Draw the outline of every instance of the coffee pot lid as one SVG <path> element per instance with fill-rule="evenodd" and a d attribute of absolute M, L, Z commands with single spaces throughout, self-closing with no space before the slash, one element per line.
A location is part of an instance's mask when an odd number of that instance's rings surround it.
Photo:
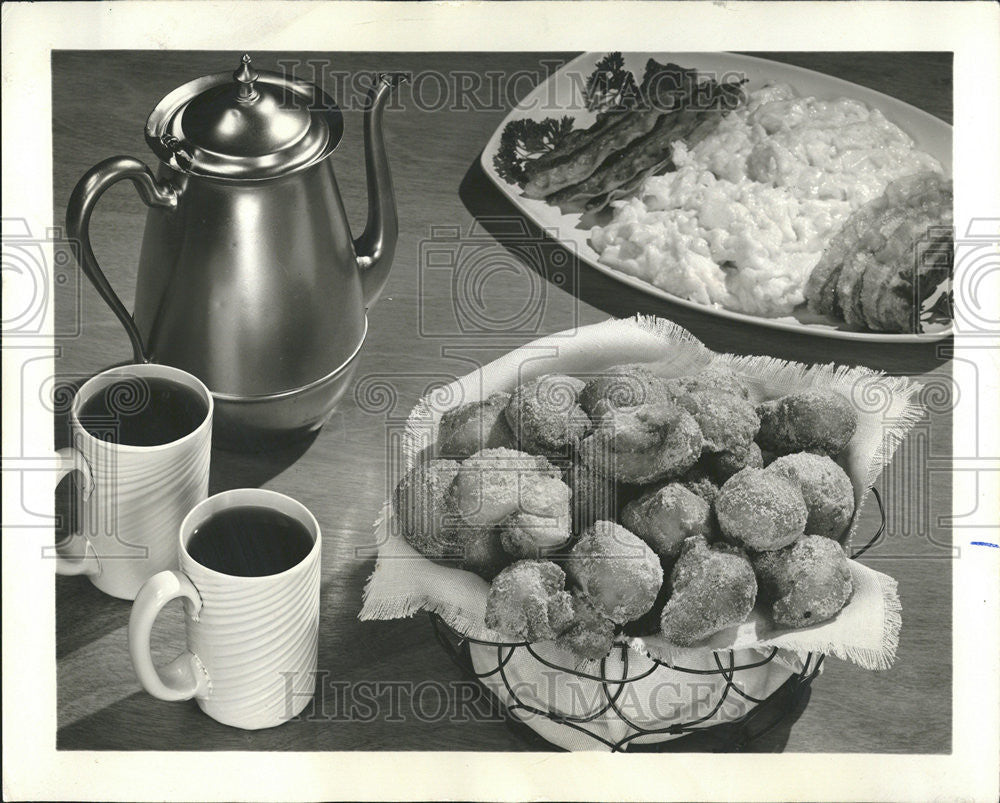
<path fill-rule="evenodd" d="M 160 159 L 179 171 L 218 178 L 241 179 L 266 179 L 293 172 L 319 161 L 335 149 L 343 134 L 343 117 L 335 102 L 315 85 L 269 72 L 254 70 L 249 55 L 244 54 L 237 70 L 205 76 L 182 85 L 163 98 L 147 119 L 145 132 L 147 142 Z"/>

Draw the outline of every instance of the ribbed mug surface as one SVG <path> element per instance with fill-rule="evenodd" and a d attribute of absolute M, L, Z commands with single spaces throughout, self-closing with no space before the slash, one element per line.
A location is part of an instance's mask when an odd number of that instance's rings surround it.
<path fill-rule="evenodd" d="M 111 369 L 88 381 L 80 390 L 75 401 L 72 415 L 73 445 L 82 457 L 93 480 L 93 491 L 81 502 L 79 531 L 89 542 L 100 563 L 100 570 L 89 579 L 104 593 L 124 599 L 134 599 L 145 580 L 160 571 L 177 567 L 177 534 L 184 518 L 208 493 L 213 411 L 212 397 L 197 379 L 175 368 L 149 364 Z M 127 380 L 140 383 L 144 377 L 168 379 L 196 391 L 207 404 L 208 415 L 195 430 L 176 441 L 154 446 L 127 446 L 100 439 L 86 430 L 77 416 L 80 406 L 103 388 L 116 381 Z"/>
<path fill-rule="evenodd" d="M 259 489 L 240 489 L 213 496 L 197 508 L 184 522 L 181 534 L 180 569 L 192 581 L 202 601 L 196 616 L 186 615 L 188 649 L 197 659 L 208 680 L 207 690 L 195 699 L 204 712 L 220 722 L 247 729 L 273 727 L 299 714 L 312 697 L 315 689 L 318 641 L 321 538 L 317 522 L 302 505 L 283 495 Z M 306 557 L 293 567 L 277 574 L 252 577 L 226 575 L 201 565 L 184 548 L 194 530 L 217 511 L 244 505 L 262 505 L 281 511 L 305 525 L 314 543 Z"/>

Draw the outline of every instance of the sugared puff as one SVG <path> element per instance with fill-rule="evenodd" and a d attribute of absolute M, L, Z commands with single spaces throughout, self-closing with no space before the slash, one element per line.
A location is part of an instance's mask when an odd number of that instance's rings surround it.
<path fill-rule="evenodd" d="M 762 469 L 748 468 L 737 473 L 722 486 L 715 502 L 715 509 L 721 530 L 726 537 L 739 544 L 753 550 L 775 550 L 791 543 L 804 534 L 807 518 L 807 509 L 801 492 L 796 484 L 780 474 Z"/>
<path fill-rule="evenodd" d="M 745 621 L 756 601 L 757 584 L 751 564 L 742 550 L 727 544 L 710 545 L 703 537 L 691 537 L 683 542 L 680 555 L 670 574 L 671 595 L 661 613 L 661 625 L 664 638 L 679 646 L 693 646 L 721 630 Z"/>
<path fill-rule="evenodd" d="M 845 397 L 837 393 L 810 390 L 789 394 L 778 399 L 761 403 L 757 409 L 762 424 L 756 438 L 761 448 L 780 456 L 805 451 L 836 456 L 842 452 L 853 436 L 858 424 L 858 414 L 853 404 Z"/>
<path fill-rule="evenodd" d="M 669 380 L 669 389 L 674 394 L 708 391 L 713 393 L 733 395 L 745 400 L 750 400 L 751 396 L 749 385 L 745 379 L 730 368 L 712 364 L 695 374 L 678 377 Z"/>
<path fill-rule="evenodd" d="M 660 402 L 606 413 L 596 425 L 595 432 L 582 441 L 580 452 L 584 462 L 623 483 L 644 484 L 680 477 L 693 467 L 701 453 L 704 441 L 697 423 L 690 413 L 672 402 Z"/>
<path fill-rule="evenodd" d="M 767 471 L 785 476 L 799 487 L 806 505 L 808 516 L 806 526 L 806 533 L 838 539 L 843 535 L 849 525 L 855 509 L 854 489 L 851 480 L 842 468 L 828 456 L 803 452 L 780 457 L 768 466 Z"/>
<path fill-rule="evenodd" d="M 483 449 L 503 447 L 517 449 L 517 441 L 507 422 L 504 411 L 511 397 L 510 393 L 496 392 L 483 401 L 469 403 L 444 413 L 439 424 L 437 442 L 439 456 L 459 459 L 467 457 Z"/>
<path fill-rule="evenodd" d="M 522 560 L 512 564 L 499 573 L 492 582 L 486 605 L 485 625 L 510 638 L 533 642 L 553 639 L 570 625 L 573 618 L 573 604 L 570 594 L 564 589 L 565 575 L 562 569 L 553 562 L 541 560 Z"/>
<path fill-rule="evenodd" d="M 448 506 L 449 490 L 459 470 L 459 463 L 452 460 L 432 460 L 426 463 L 414 466 L 398 484 L 393 497 L 395 515 L 400 524 L 402 534 L 407 542 L 424 555 L 431 558 L 454 556 L 458 548 L 457 536 L 447 515 L 455 513 Z"/>
<path fill-rule="evenodd" d="M 453 484 L 452 495 L 455 508 L 465 521 L 474 524 L 497 524 L 509 515 L 522 509 L 521 499 L 522 489 L 546 477 L 560 479 L 560 472 L 546 458 L 504 448 L 481 450 L 464 461 L 458 469 Z"/>
<path fill-rule="evenodd" d="M 653 374 L 648 368 L 640 364 L 631 364 L 609 368 L 588 382 L 580 393 L 579 400 L 580 405 L 595 422 L 609 411 L 629 408 L 672 399 L 667 390 L 666 380 Z"/>
<path fill-rule="evenodd" d="M 671 483 L 652 490 L 626 505 L 622 512 L 621 519 L 623 525 L 644 541 L 661 557 L 676 557 L 685 538 L 699 535 L 711 539 L 713 521 L 711 507 L 707 501 L 680 484 Z"/>
<path fill-rule="evenodd" d="M 635 619 L 651 608 L 663 581 L 663 571 L 658 557 L 642 540 L 622 526 L 610 521 L 597 521 L 592 527 L 587 529 L 571 550 L 565 564 L 568 576 L 603 612 L 606 617 L 619 624 Z"/>
<path fill-rule="evenodd" d="M 744 447 L 704 455 L 703 460 L 714 478 L 720 483 L 724 483 L 734 475 L 745 468 L 762 468 L 764 464 L 762 453 L 757 443 L 751 442 Z"/>
<path fill-rule="evenodd" d="M 726 452 L 745 453 L 754 440 L 760 427 L 760 419 L 753 405 L 743 397 L 714 390 L 694 390 L 677 395 L 676 401 L 694 417 L 703 435 L 705 451 L 713 453 Z"/>
<path fill-rule="evenodd" d="M 561 374 L 548 374 L 518 386 L 514 391 L 505 410 L 507 422 L 525 451 L 556 456 L 569 456 L 582 438 L 588 434 L 591 428 L 591 421 L 577 401 L 584 384 L 581 380 Z"/>
<path fill-rule="evenodd" d="M 575 589 L 571 593 L 573 604 L 573 616 L 569 625 L 558 637 L 556 641 L 557 646 L 571 651 L 579 660 L 599 660 L 608 654 L 613 644 L 615 632 L 614 626 L 601 609 L 579 590 Z"/>
<path fill-rule="evenodd" d="M 777 624 L 798 628 L 817 624 L 833 617 L 845 606 L 853 591 L 852 579 L 846 554 L 837 542 L 821 536 L 807 535 L 792 545 L 779 550 L 760 553 L 753 556 L 752 562 L 760 584 L 762 598 L 771 604 L 772 617 Z"/>

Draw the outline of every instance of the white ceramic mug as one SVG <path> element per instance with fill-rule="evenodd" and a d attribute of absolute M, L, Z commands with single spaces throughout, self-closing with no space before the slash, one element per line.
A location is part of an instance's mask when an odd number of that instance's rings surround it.
<path fill-rule="evenodd" d="M 89 575 L 91 582 L 104 593 L 123 599 L 134 599 L 142 583 L 155 573 L 177 565 L 176 535 L 181 521 L 194 506 L 206 498 L 208 489 L 213 411 L 213 396 L 201 381 L 180 369 L 157 364 L 137 364 L 111 368 L 86 381 L 75 395 L 70 412 L 73 445 L 59 450 L 60 465 L 56 482 L 75 470 L 83 476 L 78 522 L 80 530 L 58 545 L 55 555 L 58 574 Z M 81 423 L 81 408 L 97 394 L 115 385 L 123 398 L 117 400 L 123 412 L 148 402 L 146 379 L 162 379 L 192 391 L 205 403 L 206 415 L 192 431 L 170 442 L 149 446 L 122 445 L 97 436 Z M 105 436 L 115 428 L 115 419 L 107 418 Z"/>
<path fill-rule="evenodd" d="M 259 489 L 237 489 L 214 495 L 193 509 L 180 527 L 179 571 L 165 571 L 149 579 L 135 599 L 129 623 L 129 649 L 133 665 L 143 688 L 158 699 L 176 701 L 194 698 L 204 712 L 221 723 L 250 730 L 276 726 L 299 714 L 314 695 L 318 647 L 321 536 L 317 521 L 304 505 L 280 493 Z M 196 529 L 219 511 L 242 506 L 264 506 L 288 515 L 305 527 L 314 543 L 303 560 L 281 573 L 258 576 L 227 575 L 202 565 L 186 549 Z M 150 635 L 154 620 L 164 605 L 177 597 L 184 601 L 187 650 L 165 666 L 154 665 L 150 650 Z"/>

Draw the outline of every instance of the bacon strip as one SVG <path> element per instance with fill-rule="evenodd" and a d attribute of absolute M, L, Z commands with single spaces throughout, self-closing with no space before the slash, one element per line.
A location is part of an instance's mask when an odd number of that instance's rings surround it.
<path fill-rule="evenodd" d="M 656 172 L 663 172 L 672 168 L 671 143 L 693 137 L 697 131 L 699 139 L 706 135 L 721 119 L 723 110 L 731 108 L 734 103 L 742 103 L 743 94 L 739 90 L 739 84 L 733 83 L 724 85 L 712 84 L 701 91 L 705 102 L 699 102 L 698 107 L 670 112 L 660 116 L 652 130 L 625 149 L 615 152 L 603 161 L 598 168 L 582 181 L 546 196 L 547 203 L 559 206 L 562 212 L 597 211 L 622 194 L 616 191 L 625 186 L 635 190 L 645 177 Z M 737 96 L 735 101 L 726 99 Z"/>
<path fill-rule="evenodd" d="M 662 65 L 650 59 L 647 63 L 640 95 L 640 108 L 608 111 L 601 115 L 595 123 L 579 135 L 574 135 L 567 147 L 561 147 L 542 155 L 525 165 L 525 173 L 529 177 L 523 191 L 527 198 L 541 199 L 587 178 L 607 159 L 648 134 L 663 116 L 681 111 L 695 103 L 703 103 L 706 84 L 698 84 L 696 71 L 673 64 Z"/>

